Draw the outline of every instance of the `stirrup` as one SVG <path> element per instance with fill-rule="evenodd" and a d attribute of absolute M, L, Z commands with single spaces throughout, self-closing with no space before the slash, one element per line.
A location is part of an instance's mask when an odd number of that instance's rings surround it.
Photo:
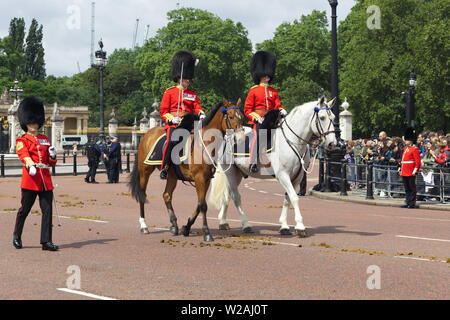
<path fill-rule="evenodd" d="M 256 173 L 258 170 L 258 166 L 257 164 L 253 164 L 250 166 L 250 170 L 252 173 Z"/>
<path fill-rule="evenodd" d="M 161 170 L 160 174 L 160 178 L 164 180 L 166 180 L 168 175 L 167 169 L 165 168 Z"/>

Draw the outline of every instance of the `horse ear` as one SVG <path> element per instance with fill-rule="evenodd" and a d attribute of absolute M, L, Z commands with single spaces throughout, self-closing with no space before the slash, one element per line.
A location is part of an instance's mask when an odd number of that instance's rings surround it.
<path fill-rule="evenodd" d="M 336 97 L 335 97 L 327 103 L 328 107 L 332 108 L 333 107 L 335 102 L 336 102 Z"/>
<path fill-rule="evenodd" d="M 241 98 L 239 98 L 236 104 L 236 106 L 240 107 L 241 102 Z"/>
<path fill-rule="evenodd" d="M 322 95 L 319 100 L 319 103 L 318 103 L 321 107 L 323 105 L 325 98 L 325 97 L 326 96 Z"/>
<path fill-rule="evenodd" d="M 225 105 L 229 105 L 229 101 L 225 98 L 223 98 L 223 104 Z"/>

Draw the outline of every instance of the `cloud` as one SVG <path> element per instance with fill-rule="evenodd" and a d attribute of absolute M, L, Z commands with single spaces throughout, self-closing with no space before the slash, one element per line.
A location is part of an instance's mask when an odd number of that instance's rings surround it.
<path fill-rule="evenodd" d="M 315 9 L 328 12 L 326 16 L 330 17 L 331 11 L 328 1 L 288 0 L 271 1 L 267 0 L 230 0 L 226 1 L 196 0 L 96 0 L 95 5 L 95 28 L 94 51 L 98 49 L 98 40 L 102 37 L 106 51 L 110 54 L 117 48 L 131 48 L 136 19 L 140 19 L 137 37 L 137 44 L 142 45 L 146 25 L 150 25 L 148 37 L 153 37 L 158 29 L 167 25 L 167 12 L 177 8 L 177 3 L 183 7 L 193 7 L 209 11 L 223 19 L 230 19 L 236 22 L 240 22 L 247 28 L 249 38 L 254 45 L 272 37 L 275 30 L 282 22 L 290 22 L 312 12 Z M 70 76 L 78 72 L 77 63 L 78 61 L 82 71 L 88 69 L 90 62 L 91 32 L 91 1 L 81 0 L 63 0 L 59 1 L 49 0 L 19 0 L 12 2 L 1 1 L 0 6 L 0 37 L 8 35 L 9 21 L 15 17 L 24 17 L 27 30 L 33 17 L 44 27 L 44 43 L 46 67 L 48 75 L 52 74 L 58 76 Z M 338 20 L 343 20 L 355 3 L 355 0 L 340 0 L 338 7 Z"/>

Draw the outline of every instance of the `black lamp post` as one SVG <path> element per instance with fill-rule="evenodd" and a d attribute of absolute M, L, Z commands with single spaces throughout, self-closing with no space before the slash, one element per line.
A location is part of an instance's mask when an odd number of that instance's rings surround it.
<path fill-rule="evenodd" d="M 103 71 L 107 64 L 106 51 L 103 51 L 103 43 L 101 39 L 99 42 L 100 50 L 95 51 L 95 58 L 93 63 L 91 66 L 94 68 L 99 69 L 100 73 L 100 125 L 99 140 L 101 144 L 105 143 L 104 124 L 104 105 L 103 82 Z"/>
<path fill-rule="evenodd" d="M 339 186 L 340 184 L 342 159 L 344 159 L 345 153 L 345 143 L 341 138 L 340 134 L 341 132 L 339 126 L 339 108 L 340 102 L 339 98 L 338 77 L 338 64 L 337 41 L 337 14 L 336 14 L 338 2 L 337 0 L 328 0 L 332 10 L 331 39 L 331 62 L 332 66 L 331 79 L 331 98 L 336 98 L 333 107 L 333 112 L 335 116 L 333 125 L 334 127 L 337 144 L 333 150 L 327 151 L 325 156 L 327 168 L 326 180 L 322 190 L 320 191 L 329 192 L 339 190 Z"/>
<path fill-rule="evenodd" d="M 415 120 L 415 88 L 417 83 L 416 78 L 416 76 L 414 72 L 414 68 L 415 67 L 411 66 L 411 70 L 409 82 L 410 87 L 409 92 L 406 98 L 406 116 L 407 122 L 409 127 L 415 127 L 414 118 Z"/>

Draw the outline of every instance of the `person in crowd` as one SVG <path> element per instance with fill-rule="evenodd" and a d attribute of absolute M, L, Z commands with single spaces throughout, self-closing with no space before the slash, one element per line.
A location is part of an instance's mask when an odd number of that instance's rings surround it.
<path fill-rule="evenodd" d="M 91 183 L 96 184 L 99 182 L 96 182 L 95 178 L 100 159 L 100 157 L 102 153 L 97 143 L 96 142 L 96 138 L 94 135 L 92 138 L 91 136 L 91 141 L 87 144 L 86 145 L 85 149 L 88 160 L 88 167 L 89 169 L 85 178 L 85 183 Z"/>
<path fill-rule="evenodd" d="M 52 241 L 52 220 L 53 188 L 51 174 L 49 168 L 55 166 L 57 161 L 57 152 L 55 147 L 51 145 L 50 140 L 47 136 L 37 133 L 45 122 L 45 115 L 43 102 L 39 99 L 35 97 L 27 97 L 20 102 L 18 109 L 18 116 L 20 125 L 25 134 L 16 140 L 16 151 L 19 158 L 24 164 L 22 171 L 21 186 L 21 206 L 17 214 L 13 237 L 13 246 L 17 249 L 22 249 L 22 242 L 21 238 L 26 218 L 32 208 L 37 196 L 39 196 L 39 203 L 42 214 L 41 231 L 40 242 L 42 246 L 42 250 L 57 251 L 58 247 Z"/>
<path fill-rule="evenodd" d="M 435 147 L 432 142 L 428 140 L 424 145 L 425 153 L 422 159 L 422 166 L 423 168 L 421 173 L 425 184 L 425 193 L 429 193 L 432 196 L 436 196 L 439 194 L 439 190 L 436 186 L 440 183 L 439 170 L 435 169 L 437 168 Z M 425 200 L 427 201 L 431 198 L 426 195 Z"/>

